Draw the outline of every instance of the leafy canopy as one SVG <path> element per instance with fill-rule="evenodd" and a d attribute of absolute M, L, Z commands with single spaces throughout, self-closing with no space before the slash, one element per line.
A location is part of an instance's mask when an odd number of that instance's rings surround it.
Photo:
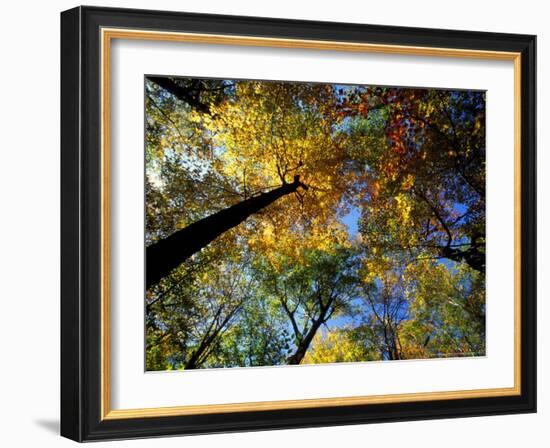
<path fill-rule="evenodd" d="M 204 246 L 146 292 L 146 357 L 148 370 L 338 362 L 482 355 L 485 350 L 485 101 L 484 92 L 338 85 L 330 84 L 166 78 L 146 81 L 146 242 L 149 246 L 206 218 L 272 192 L 299 179 L 302 188 L 289 189 Z"/>

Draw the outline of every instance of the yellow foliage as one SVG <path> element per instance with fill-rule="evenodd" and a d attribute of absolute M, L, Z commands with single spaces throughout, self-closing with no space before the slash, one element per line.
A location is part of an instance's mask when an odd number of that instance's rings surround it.
<path fill-rule="evenodd" d="M 354 362 L 365 361 L 365 350 L 361 345 L 351 339 L 345 330 L 335 329 L 323 333 L 318 332 L 314 338 L 310 348 L 302 361 L 302 364 L 334 363 L 339 362 Z"/>

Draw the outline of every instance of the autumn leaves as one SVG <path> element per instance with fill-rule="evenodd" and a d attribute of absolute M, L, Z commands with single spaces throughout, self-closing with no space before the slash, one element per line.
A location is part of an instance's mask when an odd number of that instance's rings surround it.
<path fill-rule="evenodd" d="M 302 83 L 156 78 L 146 82 L 146 114 L 147 366 L 148 370 L 290 364 L 475 355 L 484 353 L 484 97 L 482 92 L 457 92 Z M 350 235 L 344 216 L 356 218 L 357 235 Z"/>

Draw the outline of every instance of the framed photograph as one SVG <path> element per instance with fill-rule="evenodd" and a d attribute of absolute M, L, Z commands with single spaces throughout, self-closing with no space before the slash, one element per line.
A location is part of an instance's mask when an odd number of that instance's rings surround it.
<path fill-rule="evenodd" d="M 535 36 L 88 7 L 80 7 L 61 13 L 62 326 L 61 434 L 77 441 L 536 412 Z"/>

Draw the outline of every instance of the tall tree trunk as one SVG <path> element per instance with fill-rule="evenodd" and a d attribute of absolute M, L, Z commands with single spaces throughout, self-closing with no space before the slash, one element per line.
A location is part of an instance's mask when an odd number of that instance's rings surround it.
<path fill-rule="evenodd" d="M 186 103 L 194 109 L 200 112 L 209 114 L 210 110 L 209 106 L 200 100 L 200 94 L 192 89 L 184 87 L 167 77 L 148 77 L 149 80 L 154 82 L 180 100 Z M 200 89 L 196 88 L 197 91 L 200 92 Z"/>
<path fill-rule="evenodd" d="M 483 274 L 485 273 L 486 265 L 486 260 L 485 253 L 480 250 L 478 245 L 473 245 L 466 250 L 452 249 L 454 248 L 445 247 L 441 249 L 441 255 L 444 257 L 459 263 L 463 261 L 467 263 L 471 268 Z"/>
<path fill-rule="evenodd" d="M 291 356 L 287 358 L 288 365 L 296 365 L 300 364 L 306 353 L 316 333 L 320 327 L 324 322 L 324 318 L 320 318 L 315 321 L 310 329 L 305 336 L 300 342 L 295 352 Z"/>
<path fill-rule="evenodd" d="M 198 221 L 147 247 L 146 252 L 146 284 L 147 288 L 156 284 L 182 263 L 226 231 L 238 225 L 244 221 L 251 215 L 258 212 L 278 199 L 295 191 L 300 187 L 308 189 L 300 180 L 299 176 L 295 176 L 293 183 L 285 183 L 279 187 L 268 192 L 245 200 Z"/>
<path fill-rule="evenodd" d="M 329 319 L 334 309 L 334 307 L 330 313 L 329 310 L 335 301 L 335 297 L 331 297 L 328 304 L 323 305 L 321 298 L 319 302 L 321 306 L 320 313 L 317 319 L 313 320 L 311 327 L 300 340 L 296 350 L 291 356 L 287 358 L 288 365 L 295 365 L 300 364 L 306 353 L 314 337 L 321 325 Z"/>

